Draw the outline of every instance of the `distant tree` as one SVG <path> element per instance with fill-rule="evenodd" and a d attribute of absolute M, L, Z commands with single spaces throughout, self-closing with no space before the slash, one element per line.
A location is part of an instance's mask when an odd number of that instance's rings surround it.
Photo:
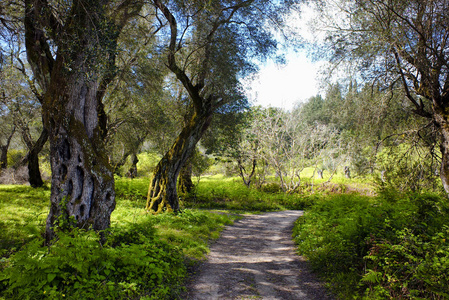
<path fill-rule="evenodd" d="M 259 146 L 260 158 L 264 161 L 276 172 L 276 176 L 279 178 L 282 190 L 286 192 L 290 192 L 296 190 L 301 185 L 301 177 L 300 173 L 307 167 L 312 166 L 317 166 L 320 161 L 324 159 L 336 159 L 339 153 L 337 152 L 339 139 L 337 131 L 330 126 L 322 124 L 317 124 L 309 125 L 301 119 L 299 111 L 289 112 L 270 108 L 262 112 L 262 114 L 259 118 L 255 118 L 253 125 L 253 131 Z"/>
<path fill-rule="evenodd" d="M 0 157 L 0 171 L 6 169 L 8 166 L 8 162 L 7 158 L 8 152 L 9 146 L 10 148 L 11 141 L 15 133 L 16 129 L 13 123 L 10 119 L 9 112 L 6 107 L 3 103 L 3 101 L 0 101 L 0 152 L 1 150 Z"/>
<path fill-rule="evenodd" d="M 120 51 L 117 56 L 117 76 L 110 84 L 104 100 L 106 113 L 108 117 L 106 144 L 109 160 L 116 174 L 125 173 L 132 176 L 137 175 L 137 156 L 145 144 L 151 144 L 150 149 L 160 153 L 165 153 L 168 147 L 164 139 L 168 135 L 170 140 L 174 139 L 173 128 L 178 121 L 170 114 L 174 109 L 169 96 L 167 77 L 168 71 L 163 63 L 155 43 L 156 35 L 163 25 L 154 25 L 147 21 L 155 18 L 154 14 L 149 13 L 144 17 L 137 18 L 132 22 L 132 26 L 128 26 L 118 40 Z M 129 170 L 121 170 L 130 157 L 131 159 L 131 166 Z"/>
<path fill-rule="evenodd" d="M 1 149 L 0 158 L 0 171 L 6 169 L 8 166 L 7 155 L 10 144 L 16 130 L 13 120 L 13 116 L 9 107 L 9 98 L 7 95 L 7 87 L 8 85 L 6 81 L 7 78 L 5 69 L 5 65 L 3 61 L 3 56 L 0 51 L 1 58 L 0 65 L 0 151 Z"/>
<path fill-rule="evenodd" d="M 249 188 L 254 181 L 260 157 L 257 154 L 258 146 L 257 138 L 253 132 L 253 128 L 252 124 L 254 119 L 260 111 L 260 107 L 253 107 L 246 111 L 241 111 L 223 114 L 218 113 L 213 119 L 213 123 L 203 138 L 202 143 L 206 148 L 208 153 L 212 154 L 222 161 L 231 161 L 237 164 L 238 173 L 244 184 Z"/>
<path fill-rule="evenodd" d="M 359 74 L 363 75 L 365 80 L 372 81 L 394 87 L 400 84 L 410 104 L 410 110 L 425 119 L 436 128 L 439 134 L 439 142 L 441 154 L 441 166 L 440 177 L 447 194 L 449 192 L 449 116 L 447 112 L 449 107 L 449 46 L 448 42 L 449 28 L 449 2 L 445 0 L 427 1 L 416 0 L 408 1 L 403 0 L 383 1 L 372 0 L 368 1 L 355 1 L 338 0 L 334 1 L 318 1 L 322 21 L 326 22 L 324 26 L 327 39 L 326 49 L 331 50 L 333 63 L 349 62 Z"/>

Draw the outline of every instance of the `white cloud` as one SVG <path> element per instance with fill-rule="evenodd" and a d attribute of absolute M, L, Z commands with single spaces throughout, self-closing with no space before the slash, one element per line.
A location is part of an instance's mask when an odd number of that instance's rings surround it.
<path fill-rule="evenodd" d="M 299 53 L 287 55 L 287 64 L 282 66 L 278 65 L 274 62 L 270 62 L 261 68 L 257 77 L 253 80 L 246 82 L 247 87 L 247 94 L 249 99 L 253 104 L 265 106 L 280 107 L 287 109 L 291 109 L 298 102 L 304 101 L 313 96 L 319 94 L 318 70 L 321 64 L 318 62 L 313 62 L 307 57 L 305 53 Z"/>
<path fill-rule="evenodd" d="M 287 64 L 282 66 L 277 65 L 274 61 L 270 61 L 261 67 L 257 76 L 252 80 L 247 79 L 244 81 L 247 88 L 247 95 L 249 99 L 253 104 L 257 105 L 277 107 L 281 107 L 289 110 L 298 102 L 302 102 L 313 96 L 317 95 L 320 91 L 319 69 L 325 64 L 322 61 L 314 62 L 307 55 L 306 48 L 298 52 L 290 51 L 286 53 Z M 302 5 L 302 14 L 292 14 L 289 18 L 289 25 L 291 29 L 299 33 L 306 42 L 315 42 L 318 37 L 316 32 L 313 33 L 310 29 L 310 25 L 318 17 L 316 12 L 310 5 Z"/>

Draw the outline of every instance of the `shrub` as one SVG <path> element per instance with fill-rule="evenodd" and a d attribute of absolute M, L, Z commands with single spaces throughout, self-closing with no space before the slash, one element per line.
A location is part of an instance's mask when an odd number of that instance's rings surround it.
<path fill-rule="evenodd" d="M 26 166 L 19 166 L 16 168 L 9 168 L 0 171 L 0 184 L 27 184 L 28 182 L 29 177 L 28 172 L 28 167 Z"/>
<path fill-rule="evenodd" d="M 185 276 L 185 269 L 180 251 L 166 243 L 153 239 L 154 229 L 140 225 L 134 225 L 123 231 L 111 232 L 102 234 L 108 235 L 106 243 L 102 243 L 100 234 L 74 228 L 70 233 L 58 232 L 58 240 L 52 245 L 48 247 L 42 246 L 42 240 L 35 240 L 9 258 L 6 269 L 2 273 L 1 282 L 4 296 L 10 299 L 62 299 L 68 296 L 73 299 L 106 299 L 137 298 L 145 295 L 148 299 L 167 299 L 180 288 L 178 282 Z"/>
<path fill-rule="evenodd" d="M 449 208 L 446 198 L 441 198 L 436 195 L 411 193 L 405 194 L 390 190 L 376 198 L 372 198 L 352 195 L 340 195 L 317 201 L 305 215 L 295 223 L 294 236 L 297 243 L 299 252 L 309 258 L 312 267 L 333 284 L 341 298 L 351 298 L 362 295 L 365 290 L 369 299 L 389 298 L 442 299 L 447 296 L 449 283 L 448 279 L 449 249 L 445 238 L 448 234 Z"/>
<path fill-rule="evenodd" d="M 362 279 L 362 283 L 368 287 L 365 293 L 368 298 L 419 299 L 449 299 L 449 243 L 445 240 L 449 235 L 449 226 L 444 226 L 441 231 L 431 235 L 417 235 L 410 229 L 398 230 L 392 240 L 385 240 L 377 242 L 371 249 L 369 253 L 366 257 L 368 268 Z"/>

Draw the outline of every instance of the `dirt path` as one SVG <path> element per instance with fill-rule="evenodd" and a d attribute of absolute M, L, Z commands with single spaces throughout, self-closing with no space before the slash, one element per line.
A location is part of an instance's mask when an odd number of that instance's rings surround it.
<path fill-rule="evenodd" d="M 295 220 L 302 215 L 302 211 L 283 211 L 267 213 L 259 215 L 250 215 L 238 221 L 232 226 L 226 227 L 218 241 L 211 246 L 211 251 L 206 262 L 199 266 L 197 271 L 188 287 L 188 294 L 184 299 L 203 299 L 207 300 L 224 299 L 334 299 L 328 295 L 323 287 L 307 269 L 307 264 L 302 258 L 295 254 L 295 247 L 291 237 L 291 231 Z"/>

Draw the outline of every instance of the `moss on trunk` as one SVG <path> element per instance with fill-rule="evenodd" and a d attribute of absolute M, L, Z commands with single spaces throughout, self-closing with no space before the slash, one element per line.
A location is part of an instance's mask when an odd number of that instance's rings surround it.
<path fill-rule="evenodd" d="M 179 211 L 179 201 L 177 193 L 177 179 L 182 168 L 194 150 L 198 142 L 209 125 L 211 120 L 212 114 L 211 110 L 206 110 L 201 114 L 193 114 L 192 118 L 183 129 L 171 148 L 164 156 L 158 164 L 153 174 L 149 187 L 146 208 L 148 211 L 160 212 L 167 210 Z"/>
<path fill-rule="evenodd" d="M 180 193 L 185 193 L 183 194 L 191 193 L 194 187 L 194 185 L 192 179 L 192 164 L 189 160 L 181 170 L 178 182 L 178 189 Z"/>

